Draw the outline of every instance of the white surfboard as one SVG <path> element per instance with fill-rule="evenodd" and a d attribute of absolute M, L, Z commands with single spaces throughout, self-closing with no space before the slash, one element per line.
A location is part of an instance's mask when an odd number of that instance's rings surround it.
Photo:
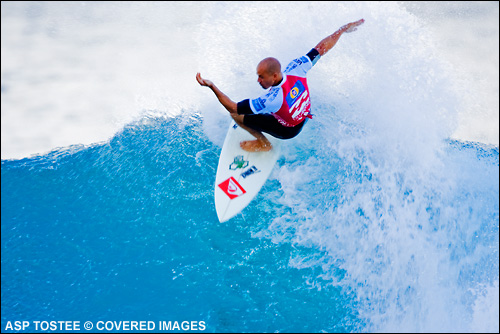
<path fill-rule="evenodd" d="M 253 136 L 232 121 L 223 145 L 219 160 L 215 184 L 215 204 L 218 217 L 220 222 L 225 222 L 243 210 L 257 194 L 266 181 L 280 155 L 281 141 L 269 135 L 265 135 L 274 147 L 269 152 L 248 152 L 240 148 L 240 142 L 246 140 L 256 140 Z"/>

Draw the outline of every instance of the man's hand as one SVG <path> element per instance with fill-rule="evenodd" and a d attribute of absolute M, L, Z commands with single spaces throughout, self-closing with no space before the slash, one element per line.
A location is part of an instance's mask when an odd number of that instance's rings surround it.
<path fill-rule="evenodd" d="M 321 41 L 315 48 L 319 53 L 322 56 L 335 46 L 340 37 L 343 33 L 347 33 L 352 32 L 356 30 L 358 26 L 364 23 L 364 19 L 360 19 L 360 20 L 353 22 L 347 24 L 343 26 L 334 33 L 332 35 L 328 36 Z"/>
<path fill-rule="evenodd" d="M 359 26 L 364 23 L 364 19 L 360 19 L 360 20 L 353 22 L 349 23 L 345 25 L 341 28 L 345 33 L 350 33 L 356 31 L 358 26 Z"/>
<path fill-rule="evenodd" d="M 209 80 L 204 79 L 202 78 L 200 73 L 197 73 L 196 78 L 196 79 L 201 86 L 212 87 L 213 85 L 213 83 Z"/>
<path fill-rule="evenodd" d="M 201 86 L 205 86 L 210 88 L 214 93 L 218 99 L 221 104 L 231 113 L 236 113 L 237 111 L 237 104 L 221 91 L 220 91 L 212 81 L 205 79 L 204 80 L 201 76 L 199 72 L 198 74 L 197 72 L 196 79 Z"/>

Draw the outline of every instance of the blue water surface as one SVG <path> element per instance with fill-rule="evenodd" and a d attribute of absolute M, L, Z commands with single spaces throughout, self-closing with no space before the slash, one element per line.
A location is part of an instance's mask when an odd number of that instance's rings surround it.
<path fill-rule="evenodd" d="M 260 194 L 243 214 L 224 224 L 218 222 L 213 201 L 213 185 L 219 150 L 203 135 L 200 117 L 192 117 L 189 121 L 179 119 L 146 119 L 127 127 L 108 142 L 88 147 L 74 147 L 52 151 L 48 154 L 19 160 L 2 161 L 2 329 L 10 321 L 56 321 L 64 319 L 86 321 L 205 321 L 207 332 L 283 332 L 356 331 L 363 323 L 358 318 L 350 292 L 324 284 L 313 286 L 310 281 L 317 281 L 321 268 L 296 269 L 288 265 L 290 258 L 300 255 L 307 256 L 312 250 L 287 243 L 276 244 L 267 239 L 252 237 L 252 233 L 261 229 L 274 217 L 277 204 Z M 279 187 L 277 180 L 270 180 L 262 190 L 263 195 Z"/>

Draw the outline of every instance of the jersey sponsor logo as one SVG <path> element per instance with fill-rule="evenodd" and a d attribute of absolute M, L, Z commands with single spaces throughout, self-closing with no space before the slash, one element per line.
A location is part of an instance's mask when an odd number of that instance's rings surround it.
<path fill-rule="evenodd" d="M 305 90 L 305 88 L 301 81 L 297 81 L 288 94 L 287 93 L 286 99 L 287 105 L 288 103 L 289 108 L 292 107 L 297 100 Z"/>
<path fill-rule="evenodd" d="M 245 189 L 232 177 L 230 177 L 230 178 L 224 181 L 217 186 L 231 199 L 231 200 L 243 195 L 246 193 Z"/>
<path fill-rule="evenodd" d="M 256 112 L 258 112 L 264 109 L 265 107 L 265 102 L 266 100 L 262 98 L 259 98 L 252 100 L 252 103 Z"/>
<path fill-rule="evenodd" d="M 301 58 L 300 56 L 300 60 L 301 64 L 304 64 L 308 62 L 309 60 L 306 56 L 302 56 Z"/>
<path fill-rule="evenodd" d="M 290 92 L 290 96 L 292 100 L 296 98 L 297 97 L 299 93 L 299 89 L 296 87 L 294 87 Z"/>
<path fill-rule="evenodd" d="M 302 56 L 302 57 L 292 60 L 287 66 L 284 72 L 285 73 L 291 72 L 291 71 L 297 67 L 302 65 L 308 62 L 309 61 L 307 57 L 306 56 Z"/>
<path fill-rule="evenodd" d="M 298 98 L 292 107 L 291 107 L 289 111 L 292 115 L 292 119 L 296 119 L 300 117 L 307 116 L 310 106 L 310 102 L 307 91 L 306 90 L 299 99 Z"/>
<path fill-rule="evenodd" d="M 272 87 L 268 93 L 266 95 L 267 101 L 268 103 L 273 101 L 277 96 L 280 91 L 280 88 L 276 87 Z"/>
<path fill-rule="evenodd" d="M 300 64 L 298 64 L 294 61 L 290 63 L 285 70 L 284 73 L 286 73 L 290 72 L 298 66 Z"/>

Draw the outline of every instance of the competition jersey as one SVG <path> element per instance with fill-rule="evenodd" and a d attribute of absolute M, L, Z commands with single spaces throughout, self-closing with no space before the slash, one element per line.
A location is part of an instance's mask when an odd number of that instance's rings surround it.
<path fill-rule="evenodd" d="M 266 113 L 271 114 L 284 126 L 289 127 L 293 127 L 303 122 L 306 117 L 311 118 L 310 112 L 311 104 L 309 91 L 306 78 L 307 73 L 317 61 L 320 57 L 318 51 L 313 49 L 305 56 L 292 60 L 283 72 L 283 79 L 279 85 L 271 87 L 267 93 L 255 99 L 251 99 L 249 105 L 253 113 L 258 114 Z"/>

